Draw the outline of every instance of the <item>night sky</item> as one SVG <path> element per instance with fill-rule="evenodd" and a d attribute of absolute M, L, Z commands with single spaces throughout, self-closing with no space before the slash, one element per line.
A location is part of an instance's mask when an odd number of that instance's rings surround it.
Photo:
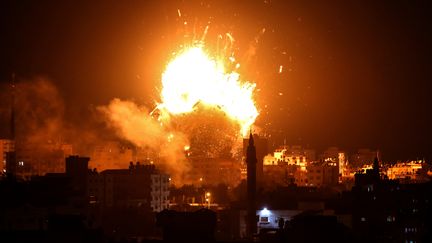
<path fill-rule="evenodd" d="M 432 5 L 429 1 L 296 1 L 103 1 L 67 1 L 0 1 L 0 83 L 9 83 L 11 73 L 15 72 L 18 80 L 31 80 L 37 77 L 45 77 L 54 83 L 66 105 L 66 112 L 72 121 L 90 106 L 107 104 L 112 98 L 132 99 L 150 107 L 159 99 L 160 77 L 165 65 L 172 57 L 171 53 L 179 50 L 179 46 L 202 34 L 208 24 L 209 32 L 205 40 L 209 46 L 215 45 L 218 34 L 231 33 L 235 39 L 234 52 L 241 64 L 240 73 L 245 79 L 257 83 L 256 100 L 261 113 L 256 123 L 265 132 L 272 135 L 274 141 L 281 143 L 285 137 L 288 144 L 298 144 L 319 149 L 334 145 L 349 150 L 360 148 L 380 149 L 387 160 L 400 159 L 432 158 L 431 78 L 432 62 Z M 284 70 L 279 74 L 280 64 Z"/>

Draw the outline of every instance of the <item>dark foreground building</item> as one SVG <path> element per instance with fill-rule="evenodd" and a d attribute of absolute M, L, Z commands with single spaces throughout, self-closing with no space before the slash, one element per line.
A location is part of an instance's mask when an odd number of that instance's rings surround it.
<path fill-rule="evenodd" d="M 158 226 L 162 228 L 163 236 L 163 241 L 174 242 L 215 242 L 216 214 L 216 213 L 207 209 L 201 209 L 194 212 L 179 212 L 171 210 L 165 210 L 157 214 L 156 218 Z"/>

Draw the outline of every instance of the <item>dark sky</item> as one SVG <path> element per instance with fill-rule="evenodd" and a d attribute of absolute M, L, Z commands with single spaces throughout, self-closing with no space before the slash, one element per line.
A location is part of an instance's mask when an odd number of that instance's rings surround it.
<path fill-rule="evenodd" d="M 190 42 L 194 33 L 198 36 L 209 22 L 210 30 L 206 40 L 209 46 L 215 43 L 218 35 L 230 32 L 236 40 L 234 50 L 242 65 L 240 72 L 246 79 L 256 82 L 258 90 L 256 97 L 261 113 L 257 123 L 277 141 L 287 140 L 288 144 L 299 144 L 319 149 L 329 146 L 337 146 L 350 150 L 363 147 L 382 150 L 386 159 L 432 158 L 431 100 L 432 40 L 432 4 L 428 1 L 192 1 L 70 1 L 0 1 L 0 82 L 8 82 L 13 71 L 19 79 L 28 80 L 42 76 L 50 79 L 58 88 L 65 101 L 67 113 L 71 120 L 92 105 L 104 105 L 114 97 L 129 98 L 150 106 L 157 100 L 160 87 L 160 75 L 172 52 L 178 50 L 181 44 Z M 279 65 L 283 65 L 283 73 L 278 73 Z M 249 56 L 252 47 L 256 55 Z"/>

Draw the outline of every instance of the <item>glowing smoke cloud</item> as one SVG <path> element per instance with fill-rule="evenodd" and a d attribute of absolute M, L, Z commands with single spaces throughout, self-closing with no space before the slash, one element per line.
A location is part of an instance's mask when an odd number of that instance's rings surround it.
<path fill-rule="evenodd" d="M 115 128 L 119 136 L 131 142 L 140 147 L 148 147 L 159 153 L 166 170 L 174 177 L 174 181 L 179 182 L 183 180 L 183 176 L 188 172 L 189 168 L 184 155 L 184 147 L 189 141 L 183 133 L 173 131 L 170 127 L 163 126 L 155 119 L 149 115 L 149 111 L 142 107 L 138 107 L 135 103 L 128 101 L 122 101 L 119 99 L 113 99 L 107 107 L 99 107 L 99 110 L 107 116 L 111 125 Z"/>

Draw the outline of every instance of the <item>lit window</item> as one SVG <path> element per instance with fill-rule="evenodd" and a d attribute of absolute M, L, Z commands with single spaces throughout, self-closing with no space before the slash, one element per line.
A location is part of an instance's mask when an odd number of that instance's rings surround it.
<path fill-rule="evenodd" d="M 268 217 L 261 217 L 260 220 L 262 222 L 268 222 Z"/>
<path fill-rule="evenodd" d="M 362 222 L 366 222 L 366 218 L 365 217 L 361 217 L 360 219 Z"/>

